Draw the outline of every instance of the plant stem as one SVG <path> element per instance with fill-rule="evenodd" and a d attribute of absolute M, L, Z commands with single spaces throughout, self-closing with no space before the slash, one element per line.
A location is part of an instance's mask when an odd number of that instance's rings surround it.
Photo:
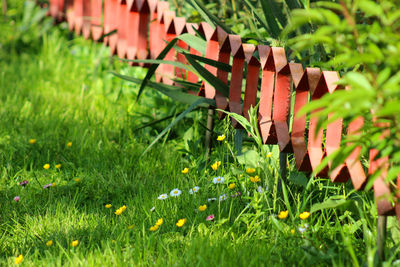
<path fill-rule="evenodd" d="M 214 109 L 208 109 L 207 128 L 205 140 L 206 153 L 205 157 L 207 162 L 208 160 L 212 145 L 212 141 L 211 139 L 214 126 L 214 121 L 213 119 L 215 111 Z"/>

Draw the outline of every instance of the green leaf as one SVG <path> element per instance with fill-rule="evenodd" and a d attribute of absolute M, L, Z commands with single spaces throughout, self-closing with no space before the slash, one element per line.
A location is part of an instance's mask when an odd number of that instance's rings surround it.
<path fill-rule="evenodd" d="M 283 232 L 284 230 L 281 224 L 274 216 L 270 216 L 270 220 L 272 221 L 273 225 L 275 225 L 275 226 L 279 231 Z"/>
<path fill-rule="evenodd" d="M 287 189 L 284 181 L 281 176 L 282 189 L 283 195 L 283 196 L 287 210 L 289 211 L 289 215 L 290 215 L 293 221 L 294 218 L 294 214 L 292 212 L 289 199 Z"/>
<path fill-rule="evenodd" d="M 149 151 L 154 144 L 159 140 L 173 127 L 189 113 L 197 107 L 203 104 L 206 104 L 215 106 L 215 100 L 213 100 L 205 98 L 200 98 L 202 99 L 199 99 L 193 103 L 173 121 L 159 134 L 145 150 L 141 155 L 142 156 Z"/>
<path fill-rule="evenodd" d="M 255 135 L 255 134 L 249 121 L 244 117 L 238 114 L 229 112 L 223 110 L 217 109 L 217 110 L 225 113 L 229 116 L 235 119 L 247 132 L 249 134 L 254 137 Z"/>
<path fill-rule="evenodd" d="M 186 88 L 190 90 L 190 89 L 196 91 L 198 91 L 201 85 L 199 83 L 195 83 L 189 82 L 185 80 L 177 79 L 173 79 L 173 81 L 177 84 L 179 84 Z"/>
<path fill-rule="evenodd" d="M 346 74 L 343 80 L 353 87 L 356 87 L 361 88 L 368 91 L 372 91 L 374 90 L 370 83 L 366 77 L 360 73 L 356 72 L 350 72 Z"/>
<path fill-rule="evenodd" d="M 260 1 L 264 14 L 265 17 L 269 26 L 271 36 L 275 38 L 278 38 L 281 32 L 281 30 L 277 21 L 276 18 L 282 20 L 281 24 L 282 26 L 286 26 L 286 19 L 282 19 L 282 15 L 284 18 L 284 16 L 280 10 L 280 7 L 277 7 L 277 3 L 273 0 L 262 0 L 264 1 Z"/>
<path fill-rule="evenodd" d="M 256 7 L 248 0 L 244 0 L 244 2 L 243 2 L 250 10 L 254 15 L 255 17 L 259 22 L 262 26 L 263 27 L 269 32 L 270 32 L 270 28 L 268 24 L 263 15 L 258 13 Z"/>
<path fill-rule="evenodd" d="M 301 8 L 301 4 L 296 0 L 286 0 L 286 3 L 288 7 L 292 10 L 292 9 L 296 9 Z"/>
<path fill-rule="evenodd" d="M 170 115 L 160 119 L 156 120 L 153 121 L 145 124 L 133 130 L 133 132 L 135 132 L 147 127 L 150 127 L 154 125 L 169 119 L 174 117 L 176 115 L 172 114 L 174 115 Z M 178 116 L 180 114 L 179 112 Z"/>
<path fill-rule="evenodd" d="M 291 174 L 290 172 L 289 180 L 294 184 L 304 187 L 306 187 L 308 183 L 308 180 L 305 174 L 301 172 L 292 172 Z"/>
<path fill-rule="evenodd" d="M 211 85 L 218 91 L 224 95 L 226 97 L 230 96 L 229 95 L 229 86 L 216 77 L 212 74 L 206 69 L 202 66 L 194 59 L 193 55 L 187 53 L 183 53 L 184 57 L 185 56 L 188 61 L 203 79 Z"/>
<path fill-rule="evenodd" d="M 206 64 L 217 68 L 227 72 L 231 72 L 232 70 L 232 69 L 231 65 L 227 64 L 217 61 L 210 59 L 209 59 L 205 57 L 194 55 L 191 54 L 191 57 L 196 60 Z"/>
<path fill-rule="evenodd" d="M 337 12 L 341 12 L 343 8 L 342 7 L 340 4 L 332 2 L 326 1 L 318 1 L 313 4 L 317 7 L 321 7 L 327 9 L 335 10 Z"/>
<path fill-rule="evenodd" d="M 160 64 L 152 64 L 149 68 L 149 69 L 147 73 L 140 86 L 136 101 L 138 101 L 143 91 L 150 79 L 154 74 L 159 65 Z M 171 42 L 167 44 L 167 45 L 161 52 L 157 57 L 156 60 L 162 60 L 168 53 L 179 39 L 178 38 L 174 38 Z"/>
<path fill-rule="evenodd" d="M 391 70 L 390 67 L 386 67 L 386 68 L 379 72 L 379 75 L 378 73 L 376 81 L 378 85 L 381 85 L 385 83 L 389 78 L 391 74 Z"/>
<path fill-rule="evenodd" d="M 180 62 L 176 61 L 160 60 L 155 59 L 155 60 L 150 59 L 138 60 L 121 59 L 121 61 L 130 62 L 140 63 L 155 64 L 166 64 L 174 66 L 178 68 L 184 69 L 188 71 L 193 71 L 193 69 L 189 66 Z"/>
<path fill-rule="evenodd" d="M 185 33 L 187 34 L 183 34 L 178 37 L 181 41 L 183 41 L 192 48 L 204 55 L 206 52 L 206 47 L 207 43 L 204 39 L 194 35 Z"/>
<path fill-rule="evenodd" d="M 157 57 L 156 60 L 162 60 L 168 53 L 171 50 L 178 40 L 181 40 L 200 52 L 205 53 L 206 41 L 198 37 L 194 36 L 190 34 L 183 34 L 170 41 Z M 156 64 L 158 63 L 151 65 L 147 73 L 140 86 L 138 94 L 136 101 L 138 101 L 143 91 L 150 79 L 154 74 L 160 63 Z"/>
<path fill-rule="evenodd" d="M 246 166 L 247 167 L 251 167 L 255 168 L 258 166 L 258 162 L 259 162 L 261 158 L 258 152 L 254 150 L 249 150 L 238 156 L 237 157 L 238 162 L 241 164 Z"/>
<path fill-rule="evenodd" d="M 99 38 L 98 42 L 102 42 L 104 39 L 104 38 L 117 33 L 117 29 L 116 29 L 114 30 L 113 30 L 109 32 L 104 34 Z"/>
<path fill-rule="evenodd" d="M 160 83 L 150 82 L 149 81 L 146 85 L 158 91 L 176 101 L 186 104 L 192 104 L 197 101 L 201 99 L 203 99 L 203 97 L 198 96 L 186 93 L 181 91 L 182 89 L 181 87 L 173 86 Z M 112 74 L 124 80 L 139 84 L 143 82 L 139 79 L 124 75 L 119 74 L 112 72 Z M 204 107 L 209 105 L 202 105 Z"/>
<path fill-rule="evenodd" d="M 343 196 L 333 196 L 335 197 L 331 197 L 325 201 L 321 203 L 314 204 L 311 208 L 310 213 L 314 213 L 314 212 L 322 210 L 327 209 L 337 208 L 342 206 L 347 205 L 351 202 L 350 200 L 346 200 Z"/>
<path fill-rule="evenodd" d="M 373 1 L 367 0 L 363 0 L 361 1 L 357 1 L 358 7 L 364 12 L 364 16 L 368 17 L 372 16 L 376 16 L 379 17 L 384 16 L 384 13 L 382 8 L 381 5 L 380 5 Z"/>

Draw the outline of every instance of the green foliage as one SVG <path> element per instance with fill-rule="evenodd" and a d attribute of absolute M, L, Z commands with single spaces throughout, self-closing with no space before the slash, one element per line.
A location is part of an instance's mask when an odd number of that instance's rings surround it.
<path fill-rule="evenodd" d="M 25 1 L 22 7 L 20 6 L 22 2 L 18 1 L 14 2 L 9 0 L 8 10 L 6 16 L 0 19 L 4 21 L 3 32 L 0 32 L 0 37 L 1 43 L 0 50 L 4 57 L 11 54 L 11 52 L 22 53 L 26 50 L 34 49 L 38 51 L 43 43 L 34 42 L 36 40 L 40 40 L 49 30 L 52 26 L 52 20 L 46 17 L 46 10 L 39 7 L 32 1 Z M 18 12 L 18 8 L 23 8 L 23 13 Z M 14 34 L 7 34 L 11 32 Z"/>
<path fill-rule="evenodd" d="M 400 102 L 399 94 L 400 88 L 399 56 L 400 52 L 400 37 L 398 33 L 400 29 L 399 10 L 400 5 L 396 2 L 382 0 L 377 3 L 373 1 L 340 1 L 341 4 L 321 2 L 307 10 L 297 10 L 293 12 L 292 24 L 288 27 L 287 31 L 294 30 L 310 20 L 319 27 L 313 34 L 301 35 L 289 40 L 288 43 L 295 51 L 299 51 L 311 48 L 316 45 L 322 45 L 328 53 L 329 60 L 323 63 L 324 67 L 336 70 L 342 73 L 342 78 L 339 83 L 344 89 L 325 96 L 320 100 L 312 103 L 302 111 L 307 112 L 323 107 L 325 108 L 315 114 L 320 118 L 319 127 L 324 127 L 328 124 L 338 119 L 343 119 L 348 122 L 360 117 L 365 120 L 364 126 L 357 137 L 348 137 L 344 142 L 351 142 L 362 147 L 364 156 L 371 149 L 378 149 L 380 153 L 377 158 L 389 157 L 390 171 L 386 179 L 389 182 L 394 180 L 400 172 L 399 164 L 400 158 L 399 127 L 400 114 L 399 110 Z M 344 144 L 334 159 L 336 164 L 341 164 L 350 152 Z M 372 185 L 373 178 L 368 186 Z"/>

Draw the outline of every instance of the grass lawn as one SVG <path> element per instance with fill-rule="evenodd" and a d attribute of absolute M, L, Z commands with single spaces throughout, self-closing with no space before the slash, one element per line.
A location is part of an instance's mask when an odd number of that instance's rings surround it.
<path fill-rule="evenodd" d="M 337 265 L 341 266 L 374 265 L 376 210 L 372 194 L 352 191 L 350 184 L 334 185 L 322 178 L 304 182 L 289 166 L 290 180 L 285 197 L 281 197 L 276 190 L 278 154 L 258 160 L 254 174 L 245 173 L 248 166 L 231 155 L 232 143 L 229 138 L 217 143 L 209 163 L 203 167 L 201 143 L 204 131 L 196 121 L 205 120 L 204 111 L 194 113 L 169 134 L 170 140 L 158 144 L 142 157 L 142 152 L 167 123 L 138 130 L 143 124 L 170 114 L 176 107 L 166 98 L 148 89 L 140 102 L 134 103 L 138 87 L 111 75 L 111 71 L 142 78 L 146 71 L 109 58 L 108 48 L 76 37 L 69 41 L 64 25 L 44 31 L 46 23 L 33 24 L 26 29 L 21 14 L 24 7 L 22 0 L 10 5 L 9 18 L 1 20 L 0 88 L 0 266 L 13 266 L 18 255 L 23 254 L 22 266 L 227 266 Z M 394 219 L 390 217 L 387 249 L 388 267 L 399 263 L 399 233 Z M 348 202 L 343 208 L 321 209 L 302 221 L 298 215 L 332 196 L 340 196 Z M 284 210 L 289 210 L 288 218 L 280 219 L 277 215 Z M 213 178 L 223 175 L 225 182 L 213 184 Z M 169 194 L 177 187 L 182 193 L 174 198 Z M 222 133 L 228 124 L 220 123 L 216 129 Z M 210 164 L 221 160 L 221 165 L 214 171 Z M 247 144 L 245 150 L 257 150 L 254 144 Z M 157 199 L 163 192 L 170 196 L 164 200 Z M 261 178 L 260 182 L 250 180 L 255 174 Z M 154 226 L 161 217 L 164 221 L 158 228 Z M 25 180 L 29 182 L 25 187 L 18 184 Z M 186 166 L 190 171 L 185 174 L 181 172 Z M 199 192 L 189 191 L 199 185 Z M 214 220 L 205 220 L 210 215 L 214 215 Z M 203 205 L 207 206 L 203 212 L 198 209 Z M 236 188 L 227 187 L 234 183 Z"/>

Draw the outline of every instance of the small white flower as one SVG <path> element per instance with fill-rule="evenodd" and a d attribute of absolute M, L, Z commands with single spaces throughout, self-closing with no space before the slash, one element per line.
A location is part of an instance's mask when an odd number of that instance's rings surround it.
<path fill-rule="evenodd" d="M 220 184 L 224 183 L 224 177 L 220 176 L 213 178 L 213 183 L 216 184 Z"/>
<path fill-rule="evenodd" d="M 301 233 L 305 232 L 307 228 L 303 227 L 299 227 L 298 229 L 300 233 Z"/>
<path fill-rule="evenodd" d="M 168 194 L 164 193 L 165 194 L 161 194 L 158 198 L 159 200 L 163 200 L 168 198 Z"/>
<path fill-rule="evenodd" d="M 227 195 L 225 194 L 224 194 L 219 197 L 219 201 L 223 201 L 227 199 Z"/>
<path fill-rule="evenodd" d="M 176 189 L 171 190 L 170 195 L 170 196 L 175 197 L 177 197 L 182 193 L 181 190 L 180 190 L 176 188 Z"/>
<path fill-rule="evenodd" d="M 152 207 L 150 210 L 152 213 L 155 209 L 155 207 Z"/>
<path fill-rule="evenodd" d="M 258 193 L 262 194 L 264 191 L 265 190 L 261 187 L 263 186 L 258 186 L 257 189 Z"/>
<path fill-rule="evenodd" d="M 216 201 L 216 198 L 208 198 L 208 202 Z"/>
<path fill-rule="evenodd" d="M 200 188 L 197 186 L 194 187 L 189 190 L 190 195 L 191 194 L 198 192 Z"/>
<path fill-rule="evenodd" d="M 298 228 L 299 232 L 302 233 L 306 231 L 309 226 L 310 225 L 306 224 L 305 225 Z"/>

